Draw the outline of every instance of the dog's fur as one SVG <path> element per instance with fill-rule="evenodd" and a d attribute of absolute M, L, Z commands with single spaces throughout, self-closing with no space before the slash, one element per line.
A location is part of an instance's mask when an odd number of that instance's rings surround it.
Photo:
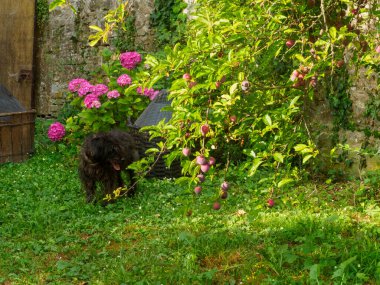
<path fill-rule="evenodd" d="M 100 184 L 103 194 L 112 194 L 115 189 L 124 186 L 121 172 L 127 168 L 131 163 L 139 159 L 138 151 L 132 136 L 126 132 L 117 130 L 94 134 L 87 137 L 82 146 L 79 161 L 79 176 L 86 194 L 86 202 L 94 202 L 96 190 L 96 185 Z M 135 174 L 133 170 L 128 169 L 125 171 L 129 174 L 131 185 L 135 185 Z M 135 186 L 126 194 L 130 195 L 134 193 Z"/>

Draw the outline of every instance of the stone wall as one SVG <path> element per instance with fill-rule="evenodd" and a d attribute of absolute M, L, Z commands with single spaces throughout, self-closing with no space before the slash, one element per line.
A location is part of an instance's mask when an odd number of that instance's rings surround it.
<path fill-rule="evenodd" d="M 352 108 L 352 118 L 356 126 L 356 130 L 352 131 L 342 131 L 340 134 L 341 140 L 346 142 L 352 149 L 358 149 L 368 147 L 376 152 L 375 156 L 370 157 L 366 156 L 364 161 L 360 161 L 364 158 L 358 155 L 353 155 L 354 163 L 352 168 L 354 173 L 359 174 L 361 170 L 372 170 L 380 168 L 380 139 L 372 135 L 367 137 L 364 130 L 366 130 L 373 133 L 375 131 L 380 132 L 380 122 L 377 118 L 373 118 L 365 115 L 372 102 L 380 102 L 380 96 L 377 83 L 378 81 L 378 73 L 367 74 L 366 70 L 363 68 L 357 71 L 351 70 L 350 74 L 353 81 L 350 91 L 350 98 L 353 103 Z M 379 115 L 380 110 L 377 111 Z"/>
<path fill-rule="evenodd" d="M 68 8 L 63 9 L 59 8 L 50 13 L 49 19 L 38 32 L 37 36 L 36 73 L 36 82 L 35 87 L 37 114 L 40 116 L 57 116 L 65 101 L 65 93 L 67 90 L 67 83 L 72 79 L 78 77 L 83 77 L 88 78 L 88 75 L 97 70 L 102 65 L 100 54 L 103 46 L 89 47 L 87 39 L 91 32 L 88 25 L 95 25 L 102 26 L 102 18 L 111 9 L 116 8 L 118 0 L 70 0 L 79 13 L 75 14 Z M 129 5 L 130 13 L 135 16 L 135 22 L 136 32 L 135 45 L 147 50 L 153 49 L 153 34 L 149 27 L 149 18 L 154 6 L 154 0 L 130 0 Z"/>
<path fill-rule="evenodd" d="M 354 128 L 351 130 L 340 128 L 337 134 L 333 113 L 323 87 L 316 93 L 314 98 L 307 103 L 305 109 L 307 110 L 305 116 L 309 128 L 313 138 L 320 152 L 320 169 L 323 171 L 335 171 L 356 176 L 360 176 L 366 171 L 380 169 L 380 139 L 372 135 L 366 135 L 366 133 L 380 132 L 380 120 L 365 115 L 372 101 L 380 102 L 380 96 L 377 83 L 378 79 L 378 75 L 374 73 L 368 74 L 364 68 L 360 70 L 355 70 L 349 67 L 349 72 L 352 83 L 349 94 L 352 102 L 352 109 L 348 119 L 353 123 Z M 343 161 L 339 164 L 338 160 L 331 159 L 330 150 L 336 145 L 333 145 L 334 136 L 336 136 L 341 144 L 349 144 L 350 150 L 345 153 L 341 150 L 337 150 L 336 154 L 342 154 Z M 371 156 L 359 154 L 359 150 L 363 150 L 365 148 L 370 149 L 375 155 Z M 350 167 L 344 162 L 351 161 Z"/>

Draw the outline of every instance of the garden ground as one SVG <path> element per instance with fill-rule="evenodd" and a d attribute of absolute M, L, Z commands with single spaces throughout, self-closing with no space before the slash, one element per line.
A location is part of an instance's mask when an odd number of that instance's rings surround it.
<path fill-rule="evenodd" d="M 36 154 L 24 163 L 17 164 L 9 163 L 0 166 L 0 283 L 5 284 L 242 284 L 380 284 L 380 240 L 379 173 L 369 174 L 363 182 L 354 181 L 337 184 L 310 183 L 276 194 L 274 207 L 267 207 L 268 190 L 258 186 L 255 180 L 236 174 L 227 198 L 218 212 L 212 209 L 214 191 L 210 183 L 205 185 L 202 195 L 196 197 L 186 186 L 175 184 L 173 180 L 141 180 L 138 193 L 134 198 L 122 199 L 106 207 L 85 204 L 76 171 L 76 160 L 65 152 L 55 151 L 55 146 L 46 141 L 46 124 L 39 120 L 36 141 Z"/>

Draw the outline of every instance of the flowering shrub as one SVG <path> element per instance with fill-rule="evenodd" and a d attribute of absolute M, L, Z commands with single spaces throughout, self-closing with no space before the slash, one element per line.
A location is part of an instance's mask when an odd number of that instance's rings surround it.
<path fill-rule="evenodd" d="M 318 155 L 318 150 L 312 140 L 305 112 L 305 102 L 312 101 L 315 93 L 323 89 L 333 96 L 339 91 L 348 92 L 335 84 L 337 78 L 345 69 L 345 53 L 349 51 L 352 65 L 366 64 L 377 69 L 378 57 L 374 55 L 376 44 L 376 35 L 361 33 L 359 27 L 365 20 L 368 25 L 375 22 L 374 1 L 249 1 L 245 4 L 241 1 L 222 0 L 218 1 L 200 1 L 193 19 L 187 27 L 187 44 L 165 49 L 166 59 L 149 59 L 151 77 L 162 75 L 170 83 L 170 96 L 172 100 L 173 116 L 169 123 L 150 128 L 152 136 L 166 136 L 166 147 L 172 150 L 168 158 L 169 162 L 177 158 L 182 159 L 183 173 L 191 175 L 182 179 L 193 184 L 200 184 L 199 174 L 204 175 L 215 167 L 227 170 L 230 163 L 237 165 L 246 176 L 253 176 L 258 169 L 265 170 L 266 176 L 261 183 L 270 183 L 268 194 L 301 178 L 301 166 Z M 212 157 L 216 157 L 216 165 L 210 163 Z M 334 97 L 338 104 L 341 97 Z M 354 14 L 351 9 L 361 10 Z"/>
<path fill-rule="evenodd" d="M 62 140 L 62 139 L 65 135 L 65 127 L 61 123 L 57 122 L 50 124 L 48 131 L 48 138 L 53 142 Z"/>
<path fill-rule="evenodd" d="M 146 73 L 143 66 L 139 66 L 142 60 L 142 56 L 136 52 L 125 52 L 120 55 L 119 60 L 112 60 L 109 52 L 107 49 L 103 54 L 106 64 L 102 65 L 105 75 L 102 80 L 107 83 L 94 83 L 82 78 L 76 78 L 70 81 L 67 88 L 71 92 L 69 96 L 72 106 L 78 109 L 78 114 L 67 119 L 67 128 L 70 132 L 71 136 L 79 137 L 85 133 L 103 130 L 108 130 L 114 127 L 127 128 L 129 124 L 133 122 L 145 108 L 149 102 L 155 98 L 159 92 L 153 89 L 152 86 L 145 86 Z"/>
<path fill-rule="evenodd" d="M 147 96 L 150 100 L 154 100 L 157 96 L 159 93 L 159 91 L 152 88 L 144 88 L 144 89 L 140 86 L 136 89 L 137 93 L 138 93 L 142 95 Z"/>
<path fill-rule="evenodd" d="M 132 80 L 129 75 L 125 74 L 123 74 L 119 76 L 117 80 L 118 85 L 122 87 L 128 85 L 130 85 L 132 82 Z"/>
<path fill-rule="evenodd" d="M 240 172 L 252 177 L 261 168 L 267 176 L 259 182 L 269 184 L 268 191 L 270 197 L 274 191 L 300 179 L 302 166 L 320 153 L 313 142 L 305 110 L 316 94 L 322 90 L 326 93 L 330 104 L 335 105 L 348 122 L 351 104 L 348 99 L 347 66 L 367 66 L 369 72 L 378 71 L 379 57 L 378 37 L 369 29 L 365 34 L 361 31 L 378 23 L 374 0 L 363 1 L 339 0 L 312 1 L 288 0 L 274 1 L 216 0 L 199 0 L 196 13 L 187 28 L 186 44 L 165 48 L 165 59 L 147 56 L 142 67 L 142 56 L 134 51 L 120 54 L 119 61 L 108 61 L 103 67 L 107 76 L 107 85 L 93 85 L 82 79 L 76 79 L 69 83 L 69 89 L 73 94 L 73 105 L 81 108 L 80 113 L 67 121 L 72 134 L 79 130 L 96 131 L 116 126 L 125 127 L 129 120 L 133 121 L 145 107 L 159 93 L 152 87 L 162 81 L 169 85 L 173 117 L 169 122 L 148 128 L 153 136 L 163 136 L 167 139 L 160 147 L 172 150 L 167 157 L 169 163 L 177 158 L 181 159 L 185 177 L 180 180 L 195 184 L 200 194 L 200 185 L 215 168 L 228 170 L 230 164 L 235 164 Z M 228 196 L 222 186 L 217 195 L 221 200 Z M 349 123 L 339 119 L 339 127 L 348 127 Z M 228 180 L 228 173 L 224 178 Z"/>
<path fill-rule="evenodd" d="M 140 54 L 136 52 L 125 52 L 120 55 L 120 61 L 122 66 L 127 69 L 130 70 L 134 69 L 141 61 L 142 59 Z"/>

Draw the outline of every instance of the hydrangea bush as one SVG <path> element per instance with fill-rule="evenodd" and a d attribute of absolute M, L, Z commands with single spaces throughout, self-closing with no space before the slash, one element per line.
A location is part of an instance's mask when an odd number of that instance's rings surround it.
<path fill-rule="evenodd" d="M 64 137 L 66 132 L 65 129 L 64 125 L 59 122 L 55 122 L 50 125 L 48 130 L 48 134 L 47 134 L 49 139 L 54 142 L 62 140 Z"/>
<path fill-rule="evenodd" d="M 89 80 L 82 78 L 74 78 L 68 83 L 69 97 L 72 100 L 70 104 L 79 111 L 77 114 L 68 118 L 66 122 L 66 128 L 71 136 L 78 137 L 90 132 L 104 131 L 113 128 L 126 128 L 134 122 L 150 101 L 156 97 L 159 91 L 152 88 L 152 86 L 146 86 L 146 72 L 145 67 L 141 65 L 142 57 L 140 53 L 134 51 L 121 53 L 117 60 L 109 50 L 104 50 L 103 55 L 106 62 L 102 67 L 104 71 L 103 82 L 98 82 Z"/>

